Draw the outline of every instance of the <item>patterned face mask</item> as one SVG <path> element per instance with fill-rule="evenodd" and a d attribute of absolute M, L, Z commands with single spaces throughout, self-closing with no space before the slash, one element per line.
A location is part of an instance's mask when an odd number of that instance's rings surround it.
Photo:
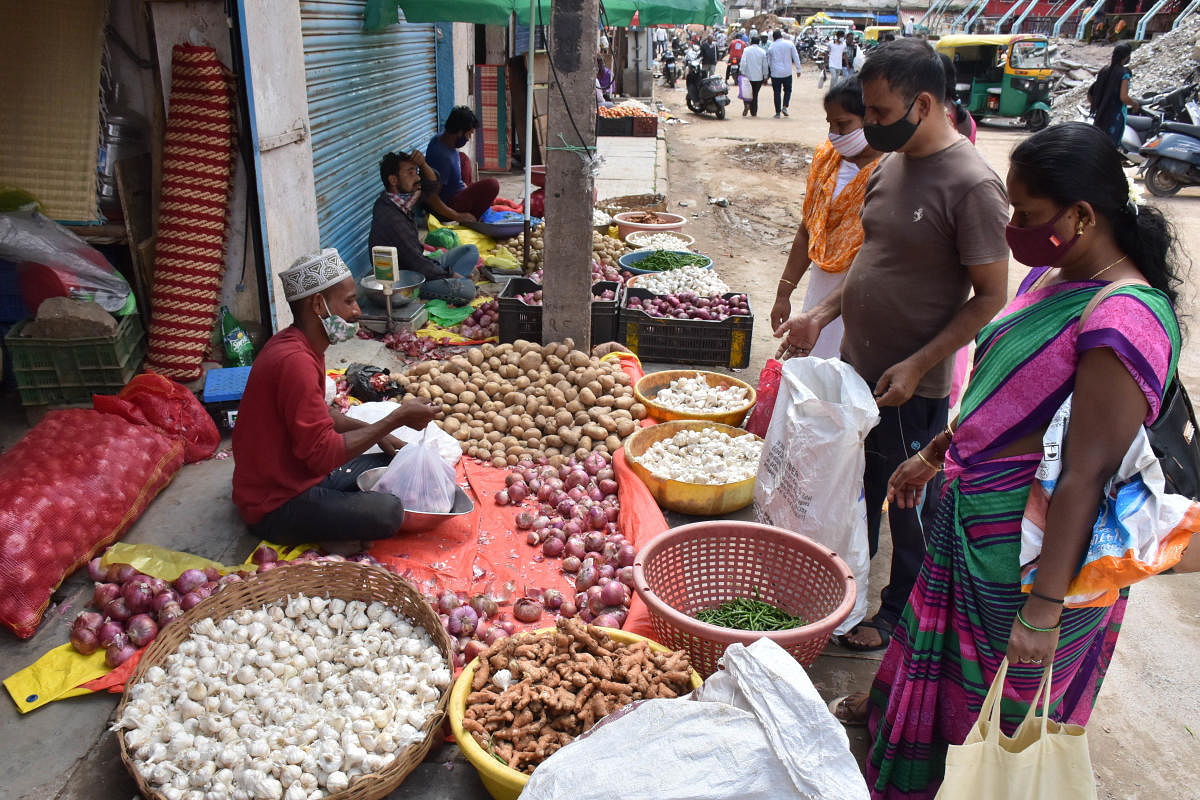
<path fill-rule="evenodd" d="M 326 313 L 329 315 L 320 319 L 331 344 L 336 344 L 351 340 L 357 335 L 360 326 L 357 322 L 351 323 L 330 311 L 327 301 L 322 297 L 322 301 L 326 306 Z"/>

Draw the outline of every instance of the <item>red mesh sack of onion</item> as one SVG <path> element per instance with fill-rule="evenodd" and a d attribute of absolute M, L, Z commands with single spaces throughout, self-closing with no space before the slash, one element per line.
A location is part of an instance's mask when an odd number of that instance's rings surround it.
<path fill-rule="evenodd" d="M 149 426 L 133 424 L 118 416 L 85 409 L 71 409 L 50 413 L 9 451 L 0 455 L 0 622 L 24 639 L 34 635 L 52 595 L 63 579 L 124 533 L 184 464 L 184 443 Z"/>

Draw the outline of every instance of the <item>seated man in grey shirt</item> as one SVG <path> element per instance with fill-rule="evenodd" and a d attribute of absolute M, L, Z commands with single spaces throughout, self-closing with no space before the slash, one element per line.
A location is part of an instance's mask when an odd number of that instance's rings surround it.
<path fill-rule="evenodd" d="M 947 426 L 953 358 L 1003 306 L 1007 290 L 1008 247 L 1005 238 L 1008 203 L 1003 181 L 948 121 L 943 104 L 945 74 L 938 56 L 923 40 L 907 39 L 881 45 L 869 56 L 860 74 L 866 111 L 864 132 L 871 147 L 886 153 L 869 180 L 862 215 L 865 237 L 841 287 L 816 308 L 793 316 L 776 331 L 793 354 L 807 356 L 824 326 L 841 314 L 845 327 L 840 354 L 874 390 L 881 416 L 879 425 L 867 436 L 864 484 L 871 555 L 876 552 L 887 483 L 893 472 Z M 925 553 L 924 528 L 932 519 L 940 489 L 931 483 L 923 507 L 915 510 L 888 507 L 893 553 L 889 585 L 882 590 L 880 612 L 839 639 L 843 646 L 862 651 L 885 648 L 913 587 Z"/>

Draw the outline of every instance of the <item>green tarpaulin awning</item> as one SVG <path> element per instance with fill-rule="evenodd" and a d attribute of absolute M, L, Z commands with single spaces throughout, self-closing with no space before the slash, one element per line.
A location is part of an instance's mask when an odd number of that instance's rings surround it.
<path fill-rule="evenodd" d="M 399 18 L 398 11 L 402 10 L 406 21 L 416 23 L 443 22 L 465 22 L 479 24 L 507 25 L 514 13 L 521 25 L 529 25 L 531 3 L 520 0 L 368 0 L 364 16 L 366 30 L 374 31 L 396 23 Z M 603 5 L 608 25 L 620 27 L 629 26 L 636 11 L 641 25 L 677 24 L 719 24 L 725 15 L 724 5 L 718 0 L 604 0 Z M 551 0 L 539 0 L 541 20 L 548 25 L 552 5 Z"/>

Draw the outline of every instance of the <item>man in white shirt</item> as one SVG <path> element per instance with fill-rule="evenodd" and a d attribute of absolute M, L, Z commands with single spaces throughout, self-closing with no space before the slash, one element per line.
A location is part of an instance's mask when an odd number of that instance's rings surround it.
<path fill-rule="evenodd" d="M 839 30 L 835 35 L 834 39 L 829 43 L 828 66 L 831 76 L 831 82 L 835 83 L 844 75 L 845 57 L 846 45 L 842 34 Z"/>
<path fill-rule="evenodd" d="M 783 38 L 781 30 L 776 29 L 773 33 L 773 41 L 767 51 L 767 57 L 769 73 L 772 83 L 776 119 L 788 115 L 788 108 L 792 91 L 793 66 L 797 75 L 802 71 L 797 50 L 791 42 Z"/>
<path fill-rule="evenodd" d="M 743 101 L 744 105 L 743 115 L 757 116 L 759 91 L 768 76 L 767 59 L 767 54 L 759 45 L 759 37 L 752 37 L 750 44 L 743 51 L 739 65 L 740 75 L 746 77 L 751 85 L 751 99 Z"/>

